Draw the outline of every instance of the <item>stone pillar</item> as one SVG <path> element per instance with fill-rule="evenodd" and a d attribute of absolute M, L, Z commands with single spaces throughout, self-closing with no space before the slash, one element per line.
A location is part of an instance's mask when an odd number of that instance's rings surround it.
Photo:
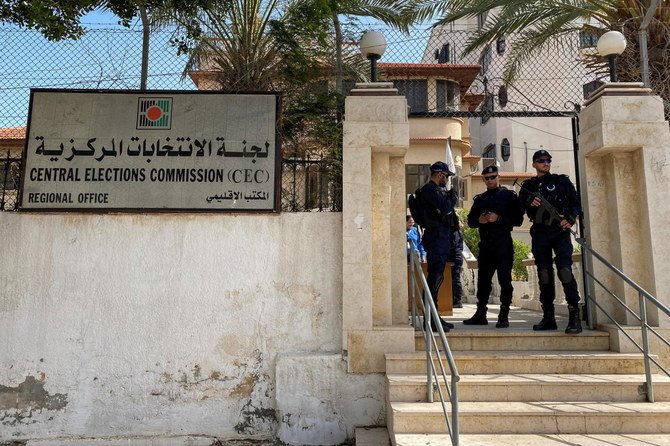
<path fill-rule="evenodd" d="M 391 228 L 390 224 L 391 212 L 391 198 L 389 154 L 383 151 L 378 152 L 373 149 L 372 160 L 372 238 L 372 274 L 373 326 L 385 326 L 392 325 L 391 274 Z"/>
<path fill-rule="evenodd" d="M 348 356 L 348 368 L 350 372 L 385 372 L 384 353 L 414 351 L 413 329 L 408 325 L 407 304 L 407 289 L 404 218 L 405 214 L 404 156 L 409 145 L 409 126 L 406 101 L 390 83 L 358 84 L 346 100 L 343 149 L 343 341 Z"/>
<path fill-rule="evenodd" d="M 670 188 L 670 134 L 668 122 L 664 120 L 662 100 L 638 83 L 610 83 L 595 92 L 580 115 L 580 162 L 583 167 L 584 185 L 588 202 L 585 210 L 587 238 L 593 248 L 645 289 L 666 305 L 670 304 L 670 276 L 667 269 L 670 252 L 670 226 L 667 221 L 670 210 L 668 195 Z M 594 260 L 595 275 L 637 312 L 639 308 L 638 294 Z M 596 299 L 622 324 L 637 325 L 637 321 L 613 303 L 600 286 L 596 285 Z M 670 326 L 668 318 L 651 305 L 647 305 L 647 315 L 651 325 Z M 603 314 L 596 314 L 596 322 L 608 323 Z"/>

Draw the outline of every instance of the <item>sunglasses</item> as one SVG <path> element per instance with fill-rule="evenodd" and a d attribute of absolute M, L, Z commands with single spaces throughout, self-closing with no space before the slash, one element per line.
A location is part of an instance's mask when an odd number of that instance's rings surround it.
<path fill-rule="evenodd" d="M 543 164 L 551 163 L 553 161 L 550 159 L 544 158 L 546 159 L 539 159 L 534 162 L 538 163 Z"/>
<path fill-rule="evenodd" d="M 491 181 L 497 178 L 499 176 L 497 175 L 494 175 L 490 176 L 485 176 L 483 177 L 484 181 Z"/>

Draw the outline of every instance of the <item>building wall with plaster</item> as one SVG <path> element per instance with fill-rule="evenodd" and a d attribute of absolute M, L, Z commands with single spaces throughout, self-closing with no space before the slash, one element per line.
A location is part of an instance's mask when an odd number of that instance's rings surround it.
<path fill-rule="evenodd" d="M 352 437 L 355 425 L 385 424 L 382 375 L 348 375 L 341 355 L 342 305 L 342 230 L 341 213 L 309 213 L 272 215 L 190 214 L 113 215 L 0 213 L 3 248 L 0 270 L 0 440 L 90 437 L 177 437 L 187 435 L 208 435 L 220 438 L 273 438 L 280 434 L 286 442 L 296 444 L 337 444 Z M 343 389 L 358 386 L 368 392 L 368 398 L 349 398 Z M 322 409 L 314 412 L 315 401 L 321 401 Z"/>

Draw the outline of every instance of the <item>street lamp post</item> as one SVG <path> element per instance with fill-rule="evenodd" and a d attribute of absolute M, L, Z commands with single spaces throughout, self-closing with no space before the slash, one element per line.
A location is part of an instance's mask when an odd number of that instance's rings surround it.
<path fill-rule="evenodd" d="M 600 37 L 597 43 L 597 50 L 600 55 L 607 58 L 609 63 L 610 81 L 613 82 L 617 82 L 616 67 L 616 57 L 622 53 L 626 47 L 626 40 L 623 34 L 617 31 L 608 31 Z"/>
<path fill-rule="evenodd" d="M 360 41 L 359 46 L 362 55 L 371 61 L 371 82 L 377 82 L 377 60 L 379 60 L 386 50 L 386 41 L 383 34 L 378 31 L 369 30 L 365 32 Z"/>

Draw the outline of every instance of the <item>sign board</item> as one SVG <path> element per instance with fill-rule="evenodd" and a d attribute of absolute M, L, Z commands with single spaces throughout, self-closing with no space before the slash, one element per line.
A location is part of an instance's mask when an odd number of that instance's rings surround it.
<path fill-rule="evenodd" d="M 213 92 L 155 91 L 147 92 L 33 89 L 31 93 L 28 129 L 21 182 L 20 209 L 28 210 L 203 211 L 279 211 L 280 162 L 277 129 L 279 98 L 276 94 L 230 94 Z"/>

